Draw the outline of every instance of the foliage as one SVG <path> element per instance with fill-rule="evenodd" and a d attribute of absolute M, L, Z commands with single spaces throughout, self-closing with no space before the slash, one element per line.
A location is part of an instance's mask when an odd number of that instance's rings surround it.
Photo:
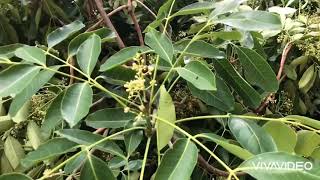
<path fill-rule="evenodd" d="M 37 1 L 19 1 L 9 0 L 0 3 L 0 66 L 0 129 L 1 137 L 0 180 L 5 179 L 140 179 L 171 180 L 182 179 L 274 179 L 320 179 L 320 168 L 318 162 L 320 158 L 320 131 L 319 110 L 320 98 L 319 43 L 320 31 L 318 11 L 320 7 L 317 1 L 296 1 L 292 0 L 272 1 L 246 1 L 232 0 L 210 1 L 183 1 L 169 0 L 160 2 L 153 0 L 79 1 L 71 2 L 47 0 Z M 102 22 L 107 26 L 101 28 Z"/>

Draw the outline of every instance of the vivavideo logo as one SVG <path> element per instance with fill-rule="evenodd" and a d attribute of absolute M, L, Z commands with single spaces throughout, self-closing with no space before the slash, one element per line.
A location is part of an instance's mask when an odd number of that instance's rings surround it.
<path fill-rule="evenodd" d="M 267 162 L 269 163 L 263 162 L 256 162 L 258 163 L 252 162 L 253 167 L 256 169 L 271 170 L 296 170 L 307 171 L 312 170 L 313 166 L 314 165 L 310 162 L 306 162 L 303 161 L 299 162 Z"/>

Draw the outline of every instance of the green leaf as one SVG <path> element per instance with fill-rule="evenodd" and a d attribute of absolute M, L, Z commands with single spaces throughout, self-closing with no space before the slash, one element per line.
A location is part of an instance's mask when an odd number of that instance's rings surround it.
<path fill-rule="evenodd" d="M 19 141 L 11 136 L 8 136 L 4 144 L 4 152 L 10 163 L 14 170 L 15 169 L 19 166 L 21 160 L 25 157 L 25 153 L 23 148 Z"/>
<path fill-rule="evenodd" d="M 304 130 L 299 130 L 297 134 L 297 143 L 295 147 L 295 152 L 306 157 L 309 157 L 312 153 L 320 144 L 320 136 L 315 132 Z"/>
<path fill-rule="evenodd" d="M 202 13 L 210 10 L 214 8 L 215 6 L 216 5 L 212 2 L 197 2 L 192 4 L 191 4 L 184 7 L 177 12 L 172 15 L 172 17 L 183 15 L 187 15 L 194 14 Z"/>
<path fill-rule="evenodd" d="M 171 64 L 172 64 L 172 60 L 174 52 L 173 44 L 172 43 L 170 39 L 164 34 L 155 30 L 156 29 L 150 29 L 150 30 L 145 36 L 145 43 L 151 48 L 162 58 Z"/>
<path fill-rule="evenodd" d="M 105 109 L 99 110 L 89 115 L 86 119 L 86 124 L 91 127 L 96 128 L 118 128 L 125 127 L 126 124 L 134 119 L 136 115 L 132 113 L 129 112 L 127 113 L 124 112 L 123 108 L 107 108 Z"/>
<path fill-rule="evenodd" d="M 268 133 L 271 135 L 277 146 L 278 151 L 288 152 L 289 153 L 293 153 L 297 142 L 297 136 L 294 130 L 289 126 L 281 122 L 271 121 L 270 121 L 265 124 L 264 123 L 263 129 Z"/>
<path fill-rule="evenodd" d="M 318 120 L 312 119 L 308 117 L 296 115 L 288 115 L 290 116 L 286 116 L 285 119 L 291 121 L 298 122 L 302 124 L 307 125 L 314 128 L 319 129 L 320 129 L 320 121 Z"/>
<path fill-rule="evenodd" d="M 310 156 L 312 158 L 318 160 L 320 160 L 320 147 L 317 147 L 312 153 Z"/>
<path fill-rule="evenodd" d="M 48 15 L 49 16 L 52 18 L 58 19 L 62 21 L 63 22 L 70 22 L 69 18 L 68 16 L 60 6 L 56 4 L 56 1 L 52 0 L 45 0 L 47 1 L 43 2 L 42 3 L 44 7 L 44 10 Z"/>
<path fill-rule="evenodd" d="M 174 5 L 171 3 L 174 3 L 173 0 L 168 0 L 159 8 L 156 19 L 154 22 L 150 23 L 146 29 L 149 29 L 149 27 L 154 28 L 156 28 L 161 25 L 162 22 L 164 18 L 167 18 L 165 17 L 169 16 L 169 10 L 172 5 Z"/>
<path fill-rule="evenodd" d="M 30 141 L 33 148 L 36 149 L 42 144 L 42 139 L 41 132 L 39 127 L 34 121 L 30 121 L 27 127 L 27 136 L 29 140 Z"/>
<path fill-rule="evenodd" d="M 2 133 L 8 130 L 12 127 L 14 126 L 14 122 L 12 120 L 10 116 L 0 116 L 0 133 Z"/>
<path fill-rule="evenodd" d="M 73 34 L 82 29 L 82 28 L 86 26 L 80 21 L 77 20 L 69 24 L 59 28 L 50 33 L 47 37 L 47 39 L 48 47 L 51 48 L 58 44 Z"/>
<path fill-rule="evenodd" d="M 211 70 L 206 65 L 199 61 L 192 61 L 189 63 L 184 67 L 180 67 L 176 68 L 176 69 L 178 73 L 181 77 L 189 82 L 196 87 L 201 90 L 206 90 L 213 91 L 217 90 L 216 87 L 216 83 L 215 76 Z"/>
<path fill-rule="evenodd" d="M 72 127 L 79 123 L 81 119 L 85 117 L 89 112 L 90 107 L 92 103 L 92 100 L 93 92 L 89 84 L 85 83 L 76 83 L 69 87 L 66 92 L 62 100 L 61 109 L 61 113 L 63 117 L 68 123 L 71 127 Z"/>
<path fill-rule="evenodd" d="M 33 165 L 44 160 L 46 160 L 57 156 L 74 150 L 77 148 L 77 144 L 68 140 L 64 138 L 55 138 L 46 142 L 40 146 L 39 145 L 38 149 L 27 154 L 26 156 L 21 162 L 23 166 L 28 167 Z"/>
<path fill-rule="evenodd" d="M 122 167 L 126 165 L 127 164 L 127 160 L 117 157 L 113 157 L 108 163 L 110 168 L 113 169 L 117 169 Z"/>
<path fill-rule="evenodd" d="M 129 67 L 122 66 L 118 66 L 114 68 L 106 71 L 101 75 L 99 77 L 103 78 L 106 82 L 111 83 L 109 84 L 119 85 L 123 86 L 125 83 L 131 81 L 129 80 L 133 80 L 136 74 L 136 71 L 133 70 Z"/>
<path fill-rule="evenodd" d="M 6 153 L 2 153 L 0 161 L 1 174 L 10 173 L 14 171 L 8 159 L 5 154 Z"/>
<path fill-rule="evenodd" d="M 40 21 L 41 21 L 42 13 L 42 4 L 40 4 L 36 12 L 34 20 L 35 22 L 36 29 L 38 32 Z"/>
<path fill-rule="evenodd" d="M 9 113 L 12 116 L 16 115 L 16 114 L 19 110 L 27 101 L 31 99 L 32 96 L 36 93 L 52 78 L 55 73 L 53 71 L 47 70 L 43 70 L 39 72 L 32 80 L 20 93 L 15 96 L 10 106 Z M 50 67 L 51 69 L 58 70 L 59 68 L 59 66 L 53 66 L 55 67 Z"/>
<path fill-rule="evenodd" d="M 141 169 L 142 165 L 142 162 L 144 161 L 140 160 L 132 160 L 134 161 L 129 161 L 129 163 L 125 166 L 123 170 L 137 171 L 137 170 Z"/>
<path fill-rule="evenodd" d="M 135 131 L 133 131 L 126 134 L 125 133 L 124 140 L 126 146 L 127 152 L 127 156 L 130 156 L 136 149 L 140 144 L 143 138 L 143 131 L 139 130 Z"/>
<path fill-rule="evenodd" d="M 98 141 L 102 140 L 104 137 L 100 135 L 91 133 L 91 132 L 83 130 L 75 129 L 64 129 L 57 132 L 59 135 L 71 141 L 81 145 L 87 145 L 87 146 L 97 142 Z M 96 148 L 102 151 L 104 151 L 124 158 L 123 152 L 117 144 L 111 141 L 105 141 L 101 143 L 100 142 L 97 146 L 96 144 Z"/>
<path fill-rule="evenodd" d="M 185 180 L 190 178 L 193 171 L 197 163 L 198 151 L 197 146 L 192 142 L 188 139 L 179 139 L 174 143 L 173 148 L 166 151 L 156 172 L 154 180 L 174 180 L 181 179 Z"/>
<path fill-rule="evenodd" d="M 214 5 L 215 8 L 211 13 L 209 17 L 210 20 L 214 20 L 218 17 L 217 16 L 227 13 L 236 9 L 237 8 L 238 8 L 242 1 L 236 0 L 225 0 L 217 2 Z"/>
<path fill-rule="evenodd" d="M 26 46 L 26 45 L 22 47 L 17 49 L 15 52 L 15 56 L 16 56 L 28 62 L 33 63 L 34 63 L 45 66 L 46 64 L 46 56 L 44 51 L 43 50 L 36 47 L 30 46 Z"/>
<path fill-rule="evenodd" d="M 81 171 L 80 178 L 80 180 L 107 180 L 105 179 L 112 180 L 116 180 L 112 172 L 108 166 L 106 162 L 105 162 L 93 155 L 88 154 L 87 157 L 87 159 Z"/>
<path fill-rule="evenodd" d="M 257 108 L 260 104 L 262 98 L 259 93 L 246 82 L 226 59 L 222 59 L 224 60 L 216 60 L 212 61 L 214 65 L 216 71 L 219 75 L 221 77 L 232 87 L 243 100 L 245 104 L 253 108 Z"/>
<path fill-rule="evenodd" d="M 318 180 L 320 175 L 319 170 L 319 165 L 316 164 L 304 158 L 295 155 L 282 152 L 271 152 L 269 153 L 264 153 L 256 156 L 244 162 L 240 165 L 238 169 L 245 172 L 249 174 L 253 177 L 260 180 L 302 180 Z M 312 167 L 312 169 L 308 168 Z"/>
<path fill-rule="evenodd" d="M 236 28 L 247 31 L 253 31 L 274 30 L 281 30 L 282 27 L 281 22 L 279 16 L 268 12 L 262 11 L 242 11 L 244 12 L 239 12 L 233 13 L 229 16 L 224 18 L 219 19 L 216 23 L 220 23 Z"/>
<path fill-rule="evenodd" d="M 58 96 L 56 96 L 50 105 L 47 111 L 45 116 L 41 127 L 41 131 L 48 135 L 49 134 L 50 134 L 53 129 L 60 123 L 62 122 L 63 118 L 61 112 L 61 103 L 64 96 L 65 92 L 61 92 Z"/>
<path fill-rule="evenodd" d="M 30 178 L 30 177 L 20 173 L 10 173 L 8 174 L 4 174 L 0 176 L 0 180 L 32 180 L 32 178 Z"/>
<path fill-rule="evenodd" d="M 31 101 L 26 101 L 28 102 L 25 102 L 21 108 L 19 110 L 12 118 L 12 119 L 15 123 L 19 123 L 27 120 L 29 116 L 31 108 Z"/>
<path fill-rule="evenodd" d="M 184 54 L 187 55 L 202 57 L 207 58 L 213 58 L 220 59 L 225 58 L 225 53 L 221 51 L 212 45 L 206 42 L 198 40 L 190 44 L 188 48 L 186 50 Z M 174 48 L 177 53 L 182 53 L 187 46 L 190 42 L 190 40 L 184 40 L 175 44 Z"/>
<path fill-rule="evenodd" d="M 234 108 L 235 100 L 228 87 L 220 77 L 216 77 L 216 86 L 217 90 L 215 91 L 206 91 L 197 89 L 196 87 L 189 83 L 188 82 L 188 86 L 193 96 L 197 97 L 208 105 L 212 106 L 222 111 L 229 112 L 233 110 Z"/>
<path fill-rule="evenodd" d="M 93 31 L 87 32 L 80 34 L 70 41 L 69 45 L 68 46 L 68 55 L 69 57 L 73 56 L 78 53 L 77 52 L 79 48 L 80 45 L 88 39 L 91 35 L 95 34 L 99 36 L 101 38 L 102 42 L 105 42 L 113 40 L 115 38 L 115 34 L 110 30 L 106 28 L 100 28 L 100 29 Z"/>
<path fill-rule="evenodd" d="M 212 141 L 224 148 L 224 149 L 228 151 L 234 155 L 244 160 L 246 160 L 254 156 L 253 154 L 239 146 L 235 144 L 233 144 L 228 140 L 215 134 L 211 133 L 203 133 L 205 134 L 200 134 L 196 135 L 197 137 L 204 138 L 204 139 Z"/>
<path fill-rule="evenodd" d="M 270 152 L 277 151 L 277 148 L 275 143 L 271 136 L 261 127 L 256 124 L 256 123 L 238 118 L 232 118 L 228 120 L 228 125 L 230 129 L 230 130 L 237 140 L 242 146 L 243 147 L 249 151 L 254 154 L 258 154 L 266 152 Z"/>
<path fill-rule="evenodd" d="M 0 33 L 0 44 L 10 44 L 19 42 L 19 37 L 16 30 L 15 29 L 10 23 L 8 18 L 5 16 L 1 14 L 0 15 L 0 28 L 1 26 Z"/>
<path fill-rule="evenodd" d="M 164 86 L 160 86 L 160 97 L 159 102 L 157 115 L 159 118 L 174 124 L 176 120 L 176 116 L 175 107 L 173 103 L 172 99 L 170 95 L 167 91 Z M 157 137 L 157 146 L 159 151 L 168 144 L 172 137 L 174 132 L 174 127 L 171 126 L 159 120 L 158 119 L 156 123 Z"/>
<path fill-rule="evenodd" d="M 132 46 L 130 47 L 124 48 L 119 51 L 115 54 L 108 58 L 105 63 L 101 65 L 100 70 L 101 72 L 109 70 L 127 62 L 133 59 L 137 54 L 138 53 L 143 54 L 151 50 L 147 47 L 143 46 L 144 47 L 138 46 Z"/>
<path fill-rule="evenodd" d="M 28 85 L 37 74 L 39 72 L 40 68 L 35 66 L 27 65 L 13 65 L 6 69 L 1 72 L 0 73 L 0 97 L 4 97 L 12 95 L 17 94 L 23 90 L 24 88 L 28 86 Z"/>
<path fill-rule="evenodd" d="M 257 32 L 251 32 L 250 35 L 252 36 L 253 42 L 253 50 L 257 52 L 257 53 L 265 59 L 268 59 L 267 53 L 266 55 L 263 45 L 263 43 L 264 39 L 262 34 Z"/>
<path fill-rule="evenodd" d="M 0 46 L 0 57 L 3 56 L 10 58 L 13 57 L 16 50 L 17 49 L 24 46 L 23 44 L 15 43 L 17 44 L 13 44 L 2 46 Z"/>
<path fill-rule="evenodd" d="M 262 89 L 267 92 L 275 92 L 279 89 L 279 84 L 275 74 L 273 70 L 270 66 L 265 59 L 256 52 L 250 49 L 244 47 L 234 46 L 236 48 L 239 58 L 241 64 L 245 71 L 247 76 L 251 78 L 251 82 L 258 86 Z"/>
<path fill-rule="evenodd" d="M 75 170 L 76 170 L 80 169 L 86 160 L 87 158 L 87 153 L 88 152 L 84 151 L 82 152 L 73 159 L 67 163 L 66 164 L 64 168 L 64 172 L 68 174 L 74 173 L 72 172 Z"/>
<path fill-rule="evenodd" d="M 99 56 L 101 52 L 101 39 L 98 35 L 92 34 L 87 40 L 81 44 L 77 52 L 77 61 L 82 71 L 86 74 L 90 76 L 98 60 Z"/>

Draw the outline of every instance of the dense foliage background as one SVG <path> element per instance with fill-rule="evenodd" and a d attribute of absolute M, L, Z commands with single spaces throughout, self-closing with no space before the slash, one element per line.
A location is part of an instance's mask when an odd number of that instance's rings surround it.
<path fill-rule="evenodd" d="M 158 180 L 215 179 L 304 179 L 320 179 L 320 117 L 320 15 L 320 2 L 314 0 L 134 0 L 0 0 L 0 7 L 0 157 L 0 180 L 61 179 L 97 180 L 102 179 L 154 179 Z M 286 166 L 288 162 L 304 164 L 302 168 L 295 163 L 294 169 Z M 312 165 L 311 169 L 306 168 L 305 164 Z"/>

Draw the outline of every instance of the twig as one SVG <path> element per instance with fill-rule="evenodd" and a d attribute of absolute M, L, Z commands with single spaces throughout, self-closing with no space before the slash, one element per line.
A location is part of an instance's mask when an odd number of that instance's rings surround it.
<path fill-rule="evenodd" d="M 120 36 L 115 28 L 108 15 L 105 11 L 103 7 L 103 2 L 102 4 L 101 0 L 95 0 L 96 6 L 101 16 L 105 23 L 116 35 L 116 40 L 120 49 L 124 48 L 125 46 L 125 45 L 122 40 Z"/>
<path fill-rule="evenodd" d="M 135 29 L 138 35 L 138 39 L 139 39 L 140 46 L 144 46 L 144 41 L 141 29 L 136 17 L 134 12 L 134 8 L 132 6 L 132 1 L 130 0 L 128 0 L 128 10 L 131 18 L 134 24 Z"/>
<path fill-rule="evenodd" d="M 88 19 L 91 20 L 92 19 L 94 15 L 93 12 L 94 6 L 92 0 L 86 0 L 84 3 L 85 8 L 88 16 Z"/>
<path fill-rule="evenodd" d="M 280 67 L 278 71 L 277 78 L 278 81 L 280 82 L 282 74 L 287 57 L 287 56 L 289 52 L 292 47 L 292 42 L 288 42 L 285 46 L 283 50 L 280 63 Z M 261 104 L 255 111 L 258 115 L 260 113 L 268 106 L 269 102 L 273 100 L 274 99 L 274 95 L 273 93 L 264 99 L 264 100 Z"/>
<path fill-rule="evenodd" d="M 105 131 L 107 129 L 105 128 L 98 128 L 97 130 L 92 133 L 95 134 L 99 134 Z"/>
<path fill-rule="evenodd" d="M 72 85 L 74 82 L 74 77 L 75 75 L 74 70 L 71 66 L 69 69 L 70 76 L 69 85 Z M 70 59 L 70 63 L 73 67 L 75 65 L 75 61 L 73 57 L 70 57 L 69 61 Z"/>
<path fill-rule="evenodd" d="M 132 7 L 133 9 L 132 4 L 132 0 L 128 0 L 127 6 L 128 4 L 128 10 L 129 12 L 132 11 Z"/>
<path fill-rule="evenodd" d="M 107 97 L 104 97 L 100 98 L 100 99 L 93 103 L 91 103 L 93 104 L 89 107 L 92 108 L 98 105 L 103 102 L 106 98 Z"/>
<path fill-rule="evenodd" d="M 128 5 L 124 5 L 120 6 L 109 13 L 108 12 L 107 16 L 110 17 L 116 13 L 128 7 L 126 6 Z M 100 17 L 99 21 L 87 29 L 86 32 L 89 32 L 97 28 L 104 20 L 101 18 Z"/>
<path fill-rule="evenodd" d="M 99 19 L 99 21 L 87 29 L 86 32 L 89 32 L 95 30 L 103 21 L 103 19 Z"/>
<path fill-rule="evenodd" d="M 92 133 L 95 134 L 101 134 L 99 133 L 103 132 L 103 136 L 106 137 L 108 133 L 108 129 L 104 128 L 99 128 L 101 129 L 97 129 L 100 131 L 96 133 L 96 131 Z M 71 176 L 80 170 L 82 166 L 83 166 L 85 161 L 82 161 L 78 166 L 77 168 L 73 170 L 73 173 L 69 176 Z M 98 149 L 93 148 L 93 149 L 90 150 L 89 153 L 92 154 Z"/>
<path fill-rule="evenodd" d="M 199 166 L 206 170 L 206 171 L 210 173 L 218 176 L 227 177 L 229 176 L 229 172 L 224 171 L 214 167 L 207 162 L 200 153 L 199 155 L 198 153 L 198 162 Z M 235 175 L 238 176 L 243 176 L 247 174 L 244 172 L 236 172 Z"/>
<path fill-rule="evenodd" d="M 120 6 L 109 13 L 107 14 L 108 16 L 109 17 L 122 10 L 128 8 L 128 5 L 123 5 L 121 6 Z"/>
<path fill-rule="evenodd" d="M 270 101 L 272 101 L 274 98 L 274 93 L 272 93 L 266 97 L 260 105 L 255 111 L 256 114 L 260 114 L 268 105 Z"/>
<path fill-rule="evenodd" d="M 154 18 L 157 18 L 157 15 L 149 8 L 142 2 L 138 0 L 134 0 L 137 2 L 145 8 Z"/>
<path fill-rule="evenodd" d="M 287 43 L 283 50 L 283 52 L 281 58 L 280 67 L 277 75 L 277 79 L 280 80 L 281 78 L 281 77 L 284 67 L 287 57 L 287 56 L 289 52 L 292 47 L 292 43 L 290 42 L 288 43 Z"/>

